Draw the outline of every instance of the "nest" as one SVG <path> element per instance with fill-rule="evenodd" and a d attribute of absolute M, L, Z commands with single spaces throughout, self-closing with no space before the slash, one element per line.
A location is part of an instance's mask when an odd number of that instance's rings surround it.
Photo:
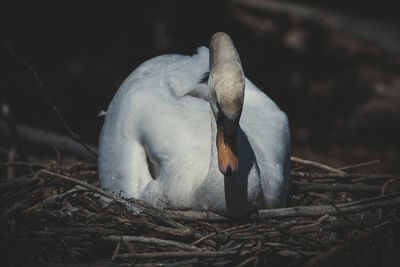
<path fill-rule="evenodd" d="M 209 212 L 152 208 L 132 199 L 124 199 L 101 190 L 98 185 L 97 166 L 92 164 L 78 163 L 66 168 L 56 164 L 46 168 L 37 164 L 9 163 L 2 165 L 16 165 L 24 170 L 25 175 L 0 182 L 1 234 L 1 244 L 0 253 L 3 266 L 18 266 L 31 264 L 57 266 L 240 266 L 376 266 L 380 265 L 399 266 L 398 256 L 400 251 L 399 224 L 400 195 L 395 184 L 400 176 L 354 172 L 355 166 L 337 169 L 313 162 L 292 158 L 295 162 L 291 177 L 291 187 L 289 195 L 289 207 L 281 209 L 259 210 L 240 220 L 234 220 Z"/>

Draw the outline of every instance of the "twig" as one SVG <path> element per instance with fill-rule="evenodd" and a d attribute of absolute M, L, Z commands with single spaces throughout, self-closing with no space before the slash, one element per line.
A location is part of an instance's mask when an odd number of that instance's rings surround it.
<path fill-rule="evenodd" d="M 384 180 L 391 179 L 395 179 L 400 177 L 400 175 L 383 175 L 381 176 L 369 176 L 357 178 L 350 180 L 351 183 L 357 183 L 365 181 L 378 180 Z"/>
<path fill-rule="evenodd" d="M 328 231 L 335 231 L 335 229 L 344 229 L 346 230 L 353 229 L 354 226 L 347 221 L 343 220 L 335 219 L 337 220 L 330 220 L 323 224 L 318 222 L 310 224 L 300 226 L 296 226 L 289 229 L 290 232 L 293 233 L 303 234 L 312 233 L 310 234 L 320 233 Z M 356 223 L 364 228 L 373 226 L 377 224 L 378 223 L 382 222 L 382 220 L 376 219 L 371 219 L 367 220 L 363 219 L 360 219 L 356 221 Z"/>
<path fill-rule="evenodd" d="M 216 221 L 214 222 L 221 221 L 227 221 L 227 218 L 215 213 L 206 211 L 189 211 L 169 210 L 164 210 L 165 214 L 166 217 L 172 219 L 176 220 L 191 221 L 195 222 L 198 221 Z"/>
<path fill-rule="evenodd" d="M 381 162 L 380 160 L 371 160 L 373 161 L 369 161 L 356 164 L 345 166 L 338 168 L 340 170 L 345 170 L 352 169 L 356 168 L 363 167 L 375 164 L 377 164 Z"/>
<path fill-rule="evenodd" d="M 311 166 L 327 171 L 333 173 L 341 174 L 345 174 L 345 172 L 341 170 L 331 167 L 327 165 L 312 161 L 308 160 L 305 160 L 297 157 L 291 156 L 290 159 L 294 162 L 304 165 Z"/>
<path fill-rule="evenodd" d="M 97 152 L 95 151 L 83 141 L 81 137 L 76 133 L 72 130 L 66 122 L 61 112 L 58 108 L 53 102 L 49 95 L 46 91 L 44 87 L 43 83 L 39 77 L 37 72 L 30 66 L 27 61 L 17 55 L 15 51 L 8 42 L 1 38 L 0 39 L 3 43 L 8 49 L 12 56 L 18 60 L 22 65 L 30 71 L 34 78 L 37 82 L 40 90 L 50 108 L 56 113 L 62 124 L 67 133 L 71 136 L 71 138 L 81 144 L 85 149 L 91 153 L 97 158 Z"/>
<path fill-rule="evenodd" d="M 89 189 L 92 191 L 97 193 L 108 198 L 116 200 L 123 202 L 127 202 L 126 200 L 120 197 L 111 194 L 95 186 L 86 183 L 77 179 L 53 172 L 45 169 L 44 169 L 40 171 L 42 172 L 52 176 L 74 183 Z M 137 208 L 140 212 L 141 208 L 137 206 L 136 208 Z M 131 205 L 135 205 L 130 203 L 129 203 Z"/>
<path fill-rule="evenodd" d="M 135 242 L 142 243 L 151 244 L 164 247 L 174 247 L 178 248 L 182 250 L 191 251 L 201 251 L 201 249 L 197 247 L 192 245 L 188 245 L 180 242 L 170 240 L 166 240 L 158 238 L 149 237 L 135 236 L 129 236 L 125 235 L 121 236 L 112 235 L 110 236 L 103 236 L 102 239 L 105 240 L 118 242 L 122 240 L 128 242 Z"/>
<path fill-rule="evenodd" d="M 166 217 L 163 212 L 142 207 L 134 203 L 128 201 L 120 197 L 116 196 L 104 191 L 101 189 L 92 185 L 86 183 L 82 181 L 60 174 L 55 173 L 47 170 L 41 170 L 41 172 L 57 177 L 64 180 L 69 181 L 82 186 L 91 190 L 99 194 L 108 198 L 113 199 L 119 202 L 128 207 L 130 211 L 137 215 L 146 214 L 152 217 L 162 221 L 167 224 L 171 225 L 183 231 L 188 231 L 189 233 L 191 230 L 195 237 L 199 238 L 203 236 L 199 234 L 188 227 L 181 224 L 171 219 Z"/>
<path fill-rule="evenodd" d="M 136 253 L 136 251 L 133 246 L 133 245 L 128 242 L 124 241 L 122 241 L 122 242 L 127 249 L 130 253 Z"/>
<path fill-rule="evenodd" d="M 238 254 L 238 256 L 244 256 L 252 252 L 252 250 L 242 250 L 239 252 L 235 250 L 226 250 L 222 251 L 188 251 L 166 252 L 160 252 L 138 253 L 128 253 L 116 255 L 115 260 L 125 260 L 137 258 L 137 259 L 162 258 L 175 258 L 198 257 L 211 257 L 232 256 Z"/>
<path fill-rule="evenodd" d="M 381 192 L 381 196 L 384 196 L 385 195 L 385 191 L 388 184 L 396 180 L 399 180 L 400 178 L 399 176 L 398 178 L 396 178 L 386 181 L 382 187 Z M 378 218 L 381 219 L 382 217 L 382 209 L 379 209 L 379 214 Z"/>
<path fill-rule="evenodd" d="M 217 234 L 214 232 L 212 233 L 211 233 L 207 235 L 202 237 L 191 244 L 191 245 L 195 245 L 203 241 L 204 240 L 205 240 Z"/>
<path fill-rule="evenodd" d="M 295 233 L 293 232 L 287 231 L 279 226 L 273 224 L 268 222 L 264 222 L 268 225 L 277 230 L 282 234 L 284 235 L 293 237 L 303 239 L 306 244 L 312 247 L 316 247 L 318 248 L 323 247 L 323 245 L 320 240 L 318 240 L 314 238 L 303 235 L 299 233 Z"/>
<path fill-rule="evenodd" d="M 312 232 L 313 231 L 317 231 L 316 229 L 320 228 L 322 224 L 321 224 L 325 219 L 329 218 L 329 214 L 325 214 L 318 218 L 316 222 L 310 223 L 311 224 L 292 226 L 294 227 L 289 228 L 289 231 L 297 233 L 303 233 L 308 231 Z"/>
<path fill-rule="evenodd" d="M 395 181 L 400 179 L 400 177 L 396 177 L 398 178 L 394 178 L 389 180 L 385 182 L 381 189 L 381 194 L 382 196 L 385 195 L 385 191 L 388 185 L 389 184 Z"/>
<path fill-rule="evenodd" d="M 388 179 L 397 177 L 400 175 L 384 174 L 378 174 L 358 173 L 346 173 L 342 174 L 334 173 L 325 173 L 305 172 L 292 172 L 291 175 L 297 177 L 301 177 L 313 179 L 330 178 L 336 178 L 334 179 L 341 178 L 350 179 L 364 177 L 368 177 L 372 179 L 380 179 L 380 178 L 384 179 Z"/>
<path fill-rule="evenodd" d="M 344 203 L 339 205 L 344 207 L 349 206 L 353 206 L 361 204 L 372 203 L 376 202 L 377 201 L 383 201 L 393 199 L 400 196 L 400 192 L 396 192 L 398 193 L 387 194 L 382 196 L 382 195 L 374 197 L 366 198 L 359 200 L 351 202 Z"/>
<path fill-rule="evenodd" d="M 112 260 L 114 260 L 115 256 L 115 255 L 119 254 L 120 249 L 121 245 L 121 244 L 120 240 L 117 244 L 115 249 L 113 253 Z"/>
<path fill-rule="evenodd" d="M 255 256 L 254 256 L 247 258 L 247 259 L 240 263 L 241 264 L 236 265 L 236 267 L 241 267 L 245 266 L 250 263 L 256 260 L 258 258 Z"/>
<path fill-rule="evenodd" d="M 226 234 L 226 233 L 233 234 L 228 232 L 235 231 L 232 233 L 235 233 L 238 228 L 242 229 L 248 226 L 248 224 L 245 225 L 237 226 L 236 226 L 226 229 L 225 229 L 221 231 L 211 233 L 208 235 L 202 237 L 196 241 L 191 244 L 192 245 L 198 244 L 199 243 L 213 236 L 217 235 Z M 237 231 L 241 231 L 243 230 L 239 230 Z"/>
<path fill-rule="evenodd" d="M 198 263 L 199 260 L 196 258 L 192 258 L 194 259 L 190 259 L 176 262 L 164 265 L 164 267 L 173 267 L 186 265 L 190 264 L 194 264 Z"/>
<path fill-rule="evenodd" d="M 193 231 L 189 229 L 186 228 L 180 229 L 171 228 L 158 225 L 147 222 L 146 225 L 149 228 L 161 233 L 167 234 L 169 235 L 182 237 L 191 236 L 193 235 Z M 215 247 L 215 242 L 214 245 Z"/>
<path fill-rule="evenodd" d="M 338 207 L 332 202 L 331 205 L 337 210 L 338 214 L 352 225 L 361 232 L 362 231 L 364 230 L 362 229 L 361 228 L 361 227 L 351 220 L 346 214 L 342 212 L 340 208 Z"/>
<path fill-rule="evenodd" d="M 302 217 L 308 217 L 321 216 L 327 213 L 331 215 L 336 215 L 340 213 L 331 205 L 320 205 L 318 206 L 299 206 L 287 208 L 275 209 L 267 209 L 258 211 L 259 217 L 265 219 L 279 218 Z M 387 208 L 395 206 L 400 204 L 400 197 L 392 199 L 384 199 L 380 201 L 376 201 L 368 203 L 357 204 L 353 205 L 352 203 L 338 204 L 337 205 L 343 213 L 347 214 L 356 213 L 366 210 L 370 209 Z"/>
<path fill-rule="evenodd" d="M 260 254 L 259 256 L 261 250 L 262 242 L 263 241 L 259 240 L 257 242 L 257 247 L 256 258 L 254 263 L 254 267 L 257 267 L 259 263 L 259 258 Z"/>
<path fill-rule="evenodd" d="M 298 191 L 303 192 L 323 192 L 327 191 L 336 192 L 367 192 L 380 193 L 381 191 L 381 187 L 379 186 L 369 185 L 363 184 L 357 183 L 359 184 L 341 184 L 337 183 L 331 184 L 307 183 L 298 183 L 292 182 L 292 184 L 296 186 Z"/>

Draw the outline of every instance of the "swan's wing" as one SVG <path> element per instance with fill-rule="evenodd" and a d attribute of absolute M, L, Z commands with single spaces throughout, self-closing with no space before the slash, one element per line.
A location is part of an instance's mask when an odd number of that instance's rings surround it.
<path fill-rule="evenodd" d="M 242 116 L 240 123 L 248 138 L 254 152 L 260 174 L 261 185 L 263 190 L 264 200 L 267 207 L 285 206 L 288 180 L 290 168 L 290 134 L 287 117 L 283 111 L 281 111 L 275 103 L 248 80 L 246 78 L 246 86 L 244 106 Z"/>
<path fill-rule="evenodd" d="M 153 58 L 143 63 L 129 75 L 121 86 L 120 90 L 126 91 L 130 91 L 137 87 L 132 85 L 140 82 L 141 83 L 146 83 L 147 86 L 151 86 L 152 90 L 164 91 L 166 89 L 171 90 L 177 96 L 182 97 L 190 91 L 200 83 L 205 75 L 209 70 L 209 49 L 203 46 L 197 49 L 197 53 L 192 56 L 176 55 L 178 54 L 168 55 L 164 55 Z"/>
<path fill-rule="evenodd" d="M 102 186 L 124 190 L 127 195 L 135 197 L 142 195 L 144 191 L 150 192 L 155 198 L 167 195 L 177 196 L 187 194 L 187 189 L 191 187 L 190 183 L 197 180 L 189 177 L 203 172 L 205 177 L 209 163 L 210 137 L 210 108 L 208 103 L 202 99 L 184 95 L 197 85 L 201 79 L 204 72 L 208 71 L 208 49 L 200 48 L 195 56 L 165 55 L 149 60 L 137 68 L 124 82 L 113 99 L 108 109 L 99 144 L 100 164 L 100 175 L 102 182 Z M 153 180 L 147 166 L 147 160 L 148 156 L 160 166 L 160 176 Z M 162 181 L 162 188 L 157 189 Z M 153 203 L 158 200 L 148 199 Z M 180 204 L 184 201 L 175 200 Z M 182 194 L 176 193 L 182 190 Z"/>

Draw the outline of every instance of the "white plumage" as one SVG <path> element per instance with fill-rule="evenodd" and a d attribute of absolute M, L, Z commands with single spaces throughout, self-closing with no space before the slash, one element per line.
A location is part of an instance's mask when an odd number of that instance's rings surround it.
<path fill-rule="evenodd" d="M 231 216 L 242 216 L 255 208 L 271 208 L 285 205 L 290 164 L 290 138 L 287 118 L 277 105 L 246 78 L 243 108 L 237 132 L 238 169 L 231 177 L 224 177 L 218 167 L 218 152 L 216 144 L 216 122 L 210 107 L 209 87 L 199 82 L 209 70 L 209 50 L 201 46 L 194 56 L 173 55 L 163 55 L 147 61 L 130 74 L 121 86 L 109 105 L 100 137 L 99 148 L 99 174 L 102 187 L 125 196 L 140 199 L 149 204 L 160 207 L 167 205 L 178 207 L 185 207 L 197 210 L 208 210 Z"/>

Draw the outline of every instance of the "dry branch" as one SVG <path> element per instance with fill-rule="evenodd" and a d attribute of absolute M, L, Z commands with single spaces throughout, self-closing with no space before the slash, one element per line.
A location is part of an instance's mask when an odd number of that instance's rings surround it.
<path fill-rule="evenodd" d="M 212 221 L 216 222 L 221 221 L 227 221 L 227 218 L 215 213 L 211 212 L 203 211 L 205 212 L 193 211 L 189 211 L 169 210 L 164 210 L 165 214 L 166 217 L 172 219 L 176 220 L 189 221 L 194 221 L 192 222 L 201 221 Z"/>
<path fill-rule="evenodd" d="M 291 175 L 295 177 L 301 177 L 313 179 L 323 179 L 327 178 L 338 179 L 352 179 L 359 178 L 380 179 L 389 179 L 398 177 L 400 175 L 388 174 L 384 174 L 362 173 L 346 173 L 342 174 L 336 173 L 327 173 L 305 172 L 292 172 Z"/>
<path fill-rule="evenodd" d="M 200 261 L 196 258 L 192 258 L 194 259 L 190 259 L 176 262 L 170 264 L 162 265 L 165 267 L 173 267 L 182 266 L 190 264 L 195 264 L 199 262 Z"/>
<path fill-rule="evenodd" d="M 53 262 L 55 256 L 63 262 L 77 262 L 90 256 L 95 260 L 87 266 L 180 266 L 184 264 L 226 266 L 241 265 L 252 266 L 277 265 L 284 261 L 294 265 L 309 260 L 313 257 L 326 254 L 321 260 L 315 259 L 323 263 L 331 257 L 342 253 L 343 248 L 335 248 L 336 245 L 349 244 L 345 249 L 353 247 L 352 238 L 360 236 L 358 229 L 364 233 L 369 233 L 379 224 L 388 220 L 395 222 L 400 204 L 400 192 L 382 196 L 364 199 L 358 198 L 361 194 L 349 192 L 345 195 L 358 201 L 329 205 L 309 205 L 315 199 L 319 199 L 314 203 L 338 203 L 343 202 L 342 194 L 295 194 L 288 196 L 300 206 L 281 209 L 260 210 L 258 214 L 253 214 L 239 221 L 230 219 L 211 212 L 170 210 L 166 209 L 160 210 L 147 207 L 142 203 L 115 196 L 95 186 L 96 181 L 85 177 L 93 177 L 93 166 L 77 164 L 70 168 L 57 168 L 58 173 L 47 170 L 41 170 L 35 178 L 18 178 L 0 184 L 0 198 L 6 205 L 0 201 L 11 229 L 5 238 L 0 232 L 0 240 L 10 240 L 15 244 L 21 240 L 29 239 L 28 251 L 37 250 L 31 254 L 42 258 L 47 262 Z M 355 187 L 360 185 L 350 184 L 351 179 L 365 178 L 366 174 L 336 173 L 319 173 L 319 175 L 340 177 L 340 185 Z M 293 177 L 293 183 L 297 186 L 320 186 L 320 184 L 308 183 L 310 173 Z M 373 234 L 366 239 L 367 246 L 379 238 Z M 381 190 L 385 179 L 374 181 Z M 16 252 L 11 255 L 19 255 L 18 245 L 11 245 Z M 380 220 L 376 209 L 385 209 Z M 80 177 L 93 183 L 89 184 L 70 176 Z M 41 247 L 49 250 L 48 257 L 44 256 Z M 70 183 L 80 185 L 70 190 Z M 62 248 L 53 246 L 54 242 L 62 244 Z M 381 255 L 381 251 L 376 249 L 372 252 Z M 332 184 L 323 184 L 322 186 L 333 186 Z M 393 233 L 399 232 L 393 228 Z"/>
<path fill-rule="evenodd" d="M 381 186 L 378 186 L 362 184 L 358 183 L 359 184 L 343 184 L 335 183 L 331 184 L 311 183 L 296 183 L 298 184 L 293 183 L 296 187 L 299 192 L 365 192 L 380 193 L 381 191 Z"/>
<path fill-rule="evenodd" d="M 264 210 L 259 210 L 258 213 L 261 218 L 266 219 L 273 219 L 295 217 L 308 217 L 321 216 L 327 213 L 331 215 L 336 215 L 340 213 L 331 205 L 321 205 L 319 206 L 299 206 L 287 208 Z M 352 203 L 338 204 L 337 205 L 341 212 L 345 214 L 357 213 L 366 210 L 370 209 L 387 208 L 395 206 L 400 205 L 400 197 L 392 199 L 386 199 L 379 201 L 368 202 L 364 203 L 360 203 L 352 205 Z"/>
<path fill-rule="evenodd" d="M 102 239 L 110 241 L 118 242 L 122 241 L 143 243 L 157 245 L 157 246 L 170 247 L 170 246 L 175 247 L 182 250 L 193 251 L 198 251 L 202 249 L 192 245 L 188 245 L 180 242 L 170 240 L 166 240 L 158 238 L 149 237 L 135 236 L 130 236 L 124 235 L 120 236 L 114 235 L 110 235 L 112 236 L 104 236 Z"/>
<path fill-rule="evenodd" d="M 347 170 L 357 168 L 363 167 L 371 165 L 380 163 L 382 161 L 378 160 L 371 160 L 373 161 L 369 161 L 356 164 L 345 166 L 338 168 L 340 170 Z"/>
<path fill-rule="evenodd" d="M 116 255 L 115 258 L 117 260 L 140 259 L 159 258 L 159 259 L 178 258 L 196 257 L 200 258 L 207 257 L 215 257 L 230 256 L 237 255 L 241 257 L 253 252 L 250 250 L 243 250 L 239 251 L 233 250 L 226 250 L 224 251 L 188 251 L 166 252 L 161 252 L 139 253 L 128 253 Z"/>
<path fill-rule="evenodd" d="M 341 170 L 331 167 L 327 165 L 312 161 L 308 160 L 305 160 L 297 157 L 292 156 L 290 157 L 291 161 L 292 161 L 303 165 L 315 167 L 332 173 L 343 174 L 345 174 L 345 172 Z"/>

